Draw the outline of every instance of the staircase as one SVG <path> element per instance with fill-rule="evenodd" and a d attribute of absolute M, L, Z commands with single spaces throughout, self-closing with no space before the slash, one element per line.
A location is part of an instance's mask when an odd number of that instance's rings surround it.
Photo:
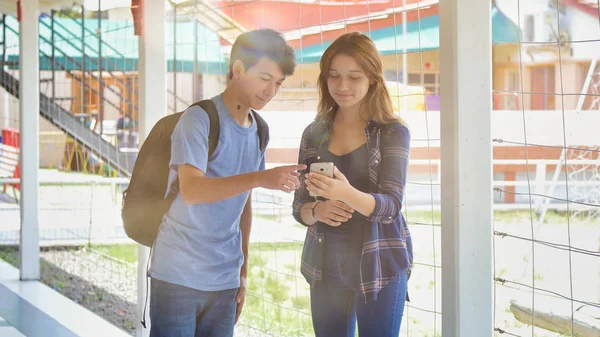
<path fill-rule="evenodd" d="M 181 14 L 195 18 L 197 21 L 216 33 L 223 39 L 233 44 L 237 37 L 247 30 L 240 24 L 205 0 L 192 1 L 188 1 L 180 3 L 176 3 L 171 0 L 170 1 L 174 8 L 174 15 Z"/>
<path fill-rule="evenodd" d="M 76 24 L 79 34 L 68 28 L 55 19 L 56 12 L 52 11 L 50 16 L 40 18 L 40 53 L 41 61 L 48 61 L 52 66 L 52 77 L 40 79 L 40 85 L 47 85 L 44 91 L 40 90 L 40 115 L 74 139 L 96 158 L 104 162 L 124 176 L 130 176 L 133 168 L 133 164 L 130 153 L 121 152 L 117 147 L 102 137 L 102 104 L 109 104 L 124 116 L 133 116 L 133 112 L 138 110 L 137 104 L 106 83 L 106 79 L 110 79 L 113 84 L 117 83 L 128 91 L 130 97 L 136 97 L 138 93 L 132 81 L 124 80 L 114 73 L 137 70 L 137 64 L 118 51 L 117 49 L 103 41 L 101 35 L 85 26 L 84 19 L 69 18 Z M 99 133 L 82 124 L 82 118 L 90 118 L 85 114 L 78 111 L 69 111 L 60 103 L 75 99 L 71 97 L 57 97 L 55 88 L 56 84 L 55 71 L 65 71 L 72 80 L 80 83 L 84 91 L 98 95 L 100 104 L 99 111 Z M 18 25 L 15 19 L 7 20 L 7 15 L 2 15 L 0 23 L 2 27 L 2 52 L 1 65 L 13 66 L 19 62 L 6 62 L 6 34 L 10 33 L 18 36 Z M 15 98 L 19 98 L 19 81 L 2 67 L 0 71 L 0 85 Z M 103 98 L 104 89 L 118 95 L 123 103 L 130 108 L 125 112 L 119 105 Z M 114 55 L 122 57 L 118 64 L 110 59 L 102 57 L 102 50 L 109 50 Z M 82 56 L 75 58 L 71 57 L 63 48 L 75 49 Z M 70 63 L 68 67 L 62 62 L 57 62 L 58 56 Z M 190 104 L 179 98 L 175 98 L 185 106 Z M 57 41 L 62 41 L 61 47 L 57 46 Z M 81 105 L 86 106 L 85 97 Z M 75 72 L 71 69 L 82 69 Z M 94 87 L 90 82 L 97 83 Z"/>
<path fill-rule="evenodd" d="M 133 163 L 128 162 L 126 153 L 122 153 L 113 145 L 101 137 L 101 135 L 84 126 L 77 118 L 57 104 L 49 97 L 40 93 L 40 115 L 46 119 L 73 138 L 87 149 L 107 163 L 120 173 L 126 176 L 130 175 L 133 167 Z M 19 98 L 19 81 L 10 74 L 4 70 L 0 70 L 0 84 L 5 90 L 16 98 Z"/>

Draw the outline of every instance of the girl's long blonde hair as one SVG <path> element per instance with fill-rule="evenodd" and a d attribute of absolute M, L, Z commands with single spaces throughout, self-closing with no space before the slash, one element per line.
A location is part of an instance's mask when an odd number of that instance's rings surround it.
<path fill-rule="evenodd" d="M 333 118 L 338 106 L 329 92 L 327 82 L 329 70 L 334 57 L 339 54 L 343 54 L 354 58 L 366 75 L 372 84 L 361 104 L 361 108 L 364 108 L 376 122 L 383 124 L 394 122 L 402 122 L 400 118 L 394 113 L 391 99 L 383 75 L 383 65 L 379 54 L 373 41 L 367 36 L 359 32 L 352 32 L 344 34 L 335 40 L 327 49 L 324 53 L 320 61 L 320 73 L 317 84 L 317 88 L 320 98 L 317 115 L 316 119 L 320 121 Z"/>

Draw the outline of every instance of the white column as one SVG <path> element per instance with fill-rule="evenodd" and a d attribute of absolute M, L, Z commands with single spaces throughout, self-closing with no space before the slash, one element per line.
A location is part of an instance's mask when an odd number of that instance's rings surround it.
<path fill-rule="evenodd" d="M 406 0 L 403 0 L 402 3 L 402 47 L 402 82 L 404 85 L 404 90 L 408 90 L 408 71 L 409 73 L 407 58 L 407 15 Z M 407 101 L 408 97 L 404 97 L 402 101 L 402 112 L 405 113 L 407 112 Z M 427 99 L 427 97 L 424 98 Z"/>
<path fill-rule="evenodd" d="M 166 83 L 167 66 L 166 61 L 165 18 L 166 5 L 164 1 L 158 0 L 146 0 L 144 4 L 143 17 L 143 26 L 144 34 L 139 39 L 139 120 L 140 144 L 142 144 L 145 138 L 158 120 L 167 114 L 167 88 Z M 149 254 L 149 249 L 140 245 L 138 252 L 138 316 L 142 317 L 146 295 L 146 270 Z M 136 337 L 149 336 L 150 321 L 149 314 L 149 300 L 146 312 L 146 330 L 137 322 Z"/>
<path fill-rule="evenodd" d="M 9 101 L 10 97 L 8 92 L 7 91 L 3 91 L 3 124 L 0 125 L 2 127 L 7 127 L 5 128 L 12 127 L 10 123 L 10 117 L 9 119 L 10 113 L 10 108 Z M 6 72 L 8 67 L 4 67 L 4 69 Z"/>
<path fill-rule="evenodd" d="M 493 336 L 492 204 L 492 159 L 491 120 L 492 98 L 491 94 L 492 74 L 491 51 L 491 2 L 479 0 L 440 0 L 441 120 L 441 154 L 442 176 L 441 187 L 442 205 L 442 332 L 444 337 L 478 337 Z"/>
<path fill-rule="evenodd" d="M 21 218 L 20 243 L 20 279 L 25 280 L 36 280 L 40 278 L 39 249 L 39 229 L 38 198 L 39 140 L 39 76 L 38 17 L 39 13 L 38 0 L 21 0 L 22 12 L 20 26 L 19 76 L 20 118 L 20 138 L 21 150 L 20 154 L 21 188 L 20 214 Z"/>

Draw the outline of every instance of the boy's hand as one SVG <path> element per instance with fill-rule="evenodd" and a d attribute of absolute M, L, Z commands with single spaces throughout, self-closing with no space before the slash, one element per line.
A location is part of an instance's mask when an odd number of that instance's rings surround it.
<path fill-rule="evenodd" d="M 305 170 L 307 165 L 289 165 L 287 166 L 281 166 L 258 172 L 258 182 L 259 186 L 265 188 L 273 190 L 280 190 L 289 193 L 299 188 L 300 184 L 298 177 L 300 176 L 299 170 Z"/>
<path fill-rule="evenodd" d="M 237 305 L 236 312 L 235 325 L 238 321 L 242 311 L 244 303 L 245 303 L 246 283 L 246 276 L 240 276 L 240 286 L 238 292 L 236 296 L 236 301 Z"/>

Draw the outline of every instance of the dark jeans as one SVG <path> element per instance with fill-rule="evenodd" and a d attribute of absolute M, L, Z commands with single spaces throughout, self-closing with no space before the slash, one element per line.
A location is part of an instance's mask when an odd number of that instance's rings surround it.
<path fill-rule="evenodd" d="M 237 306 L 235 299 L 238 289 L 233 289 L 221 291 L 201 291 L 161 281 L 156 279 L 151 279 L 151 301 L 150 308 L 151 326 L 150 337 L 232 337 L 233 333 Z"/>
<path fill-rule="evenodd" d="M 378 293 L 378 300 L 369 303 L 365 303 L 364 297 L 360 291 L 360 252 L 337 252 L 332 249 L 328 249 L 324 257 L 324 279 L 311 288 L 311 302 L 312 318 L 316 337 L 355 337 L 356 323 L 358 322 L 359 337 L 398 337 L 405 304 L 407 285 L 406 270 L 399 271 L 398 275 Z"/>

